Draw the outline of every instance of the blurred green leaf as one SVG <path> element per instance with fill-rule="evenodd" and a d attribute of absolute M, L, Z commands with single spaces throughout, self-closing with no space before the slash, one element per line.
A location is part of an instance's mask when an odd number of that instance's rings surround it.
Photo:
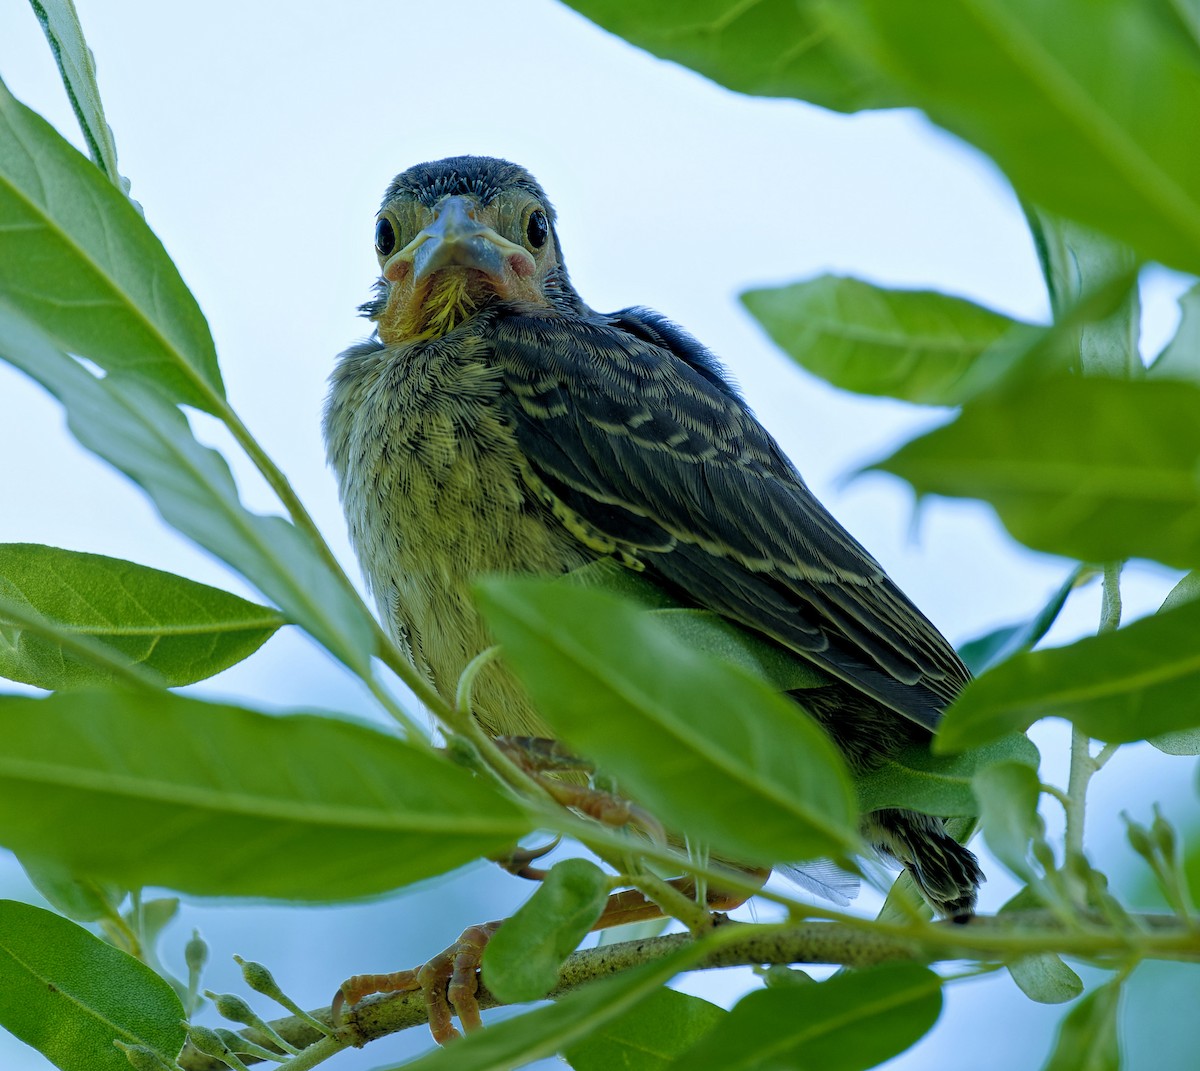
<path fill-rule="evenodd" d="M 375 628 L 365 608 L 347 589 L 303 534 L 281 517 L 256 515 L 243 507 L 225 459 L 195 439 L 183 413 L 156 390 L 115 374 L 99 379 L 57 349 L 35 325 L 0 299 L 0 353 L 54 395 L 65 407 L 70 428 L 81 443 L 138 483 L 152 499 L 166 521 L 242 574 L 339 659 L 362 675 L 368 674 Z"/>
<path fill-rule="evenodd" d="M 174 399 L 214 413 L 224 404 L 224 391 L 213 342 L 205 318 L 161 243 L 124 194 L 38 115 L 17 102 L 0 82 L 0 227 L 5 233 L 5 254 L 0 260 L 0 297 L 22 312 L 63 349 L 88 358 L 104 369 L 134 376 Z M 0 341 L 0 356 L 8 357 L 6 341 Z"/>
<path fill-rule="evenodd" d="M 1031 649 L 1043 638 L 1058 617 L 1071 592 L 1096 572 L 1093 566 L 1081 565 L 1076 567 L 1037 615 L 1025 622 L 999 629 L 962 645 L 957 653 L 975 676 L 1022 652 Z"/>
<path fill-rule="evenodd" d="M 990 154 L 1026 198 L 1123 241 L 1148 258 L 1194 272 L 1200 271 L 1200 155 L 1194 151 L 1194 134 L 1200 109 L 1200 70 L 1191 51 L 1142 3 L 1120 0 L 978 0 L 956 4 L 909 0 L 846 0 L 830 7 L 843 47 L 858 50 L 861 63 L 873 65 L 937 122 Z"/>
<path fill-rule="evenodd" d="M 958 419 L 905 445 L 888 458 L 870 467 L 902 476 L 920 493 L 979 498 L 991 503 L 1010 532 L 1030 547 L 1086 561 L 1109 561 L 1141 556 L 1184 568 L 1200 563 L 1200 419 L 1200 386 L 1175 382 L 1127 382 L 1100 378 L 1062 379 L 1040 383 L 1035 390 L 979 399 L 965 406 Z"/>
<path fill-rule="evenodd" d="M 1152 377 L 1200 382 L 1200 282 L 1192 286 L 1179 300 L 1181 320 L 1174 336 L 1150 367 L 1148 374 Z"/>
<path fill-rule="evenodd" d="M 119 906 L 128 891 L 120 886 L 79 875 L 55 860 L 35 855 L 23 855 L 19 860 L 29 880 L 54 908 L 71 919 L 82 922 L 91 922 L 106 918 L 117 918 Z"/>
<path fill-rule="evenodd" d="M 0 901 L 0 1023 L 64 1071 L 130 1071 L 126 1058 L 113 1044 L 114 1039 L 149 1047 L 172 1066 L 183 1045 L 182 1005 L 169 985 L 136 959 L 110 946 L 72 922 L 50 912 L 14 901 Z"/>
<path fill-rule="evenodd" d="M 1120 981 L 1112 981 L 1088 993 L 1070 1010 L 1061 1023 L 1054 1048 L 1042 1071 L 1119 1071 L 1121 1060 L 1117 1029 L 1117 1019 L 1121 995 Z"/>
<path fill-rule="evenodd" d="M 528 901 L 500 927 L 485 948 L 482 964 L 484 983 L 502 1002 L 515 1003 L 542 999 L 557 984 L 561 965 L 601 916 L 610 890 L 609 879 L 599 867 L 585 859 L 566 859 L 554 865 Z"/>
<path fill-rule="evenodd" d="M 1007 967 L 1015 983 L 1028 998 L 1038 1003 L 1047 1004 L 1065 1003 L 1078 997 L 1083 991 L 1083 984 L 1079 976 L 1056 955 L 1051 953 L 1040 953 L 1022 957 L 1009 963 Z"/>
<path fill-rule="evenodd" d="M 784 287 L 743 292 L 742 301 L 778 346 L 809 371 L 842 389 L 933 405 L 959 405 L 965 400 L 959 388 L 964 375 L 977 361 L 986 360 L 992 346 L 1016 327 L 1029 327 L 964 299 L 930 291 L 884 289 L 854 278 L 827 275 Z"/>
<path fill-rule="evenodd" d="M 941 1012 L 941 980 L 929 969 L 913 964 L 890 964 L 837 975 L 814 985 L 764 989 L 748 994 L 691 1049 L 669 1066 L 676 1071 L 750 1071 L 819 1068 L 823 1071 L 865 1071 L 906 1050 L 931 1029 Z"/>
<path fill-rule="evenodd" d="M 647 1001 L 675 975 L 696 963 L 711 947 L 705 941 L 686 946 L 657 961 L 587 985 L 563 997 L 554 1004 L 496 1024 L 469 1035 L 450 1046 L 438 1048 L 416 1060 L 378 1071 L 508 1071 L 569 1049 Z"/>
<path fill-rule="evenodd" d="M 1092 294 L 1117 281 L 1135 277 L 1139 266 L 1137 259 L 1127 247 L 1089 228 L 1031 206 L 1026 206 L 1026 213 L 1047 284 L 1054 321 L 1059 323 Z M 1139 378 L 1145 371 L 1139 351 L 1140 321 L 1140 299 L 1138 286 L 1129 286 L 1118 307 L 1102 319 L 1080 325 L 1073 347 L 1078 351 L 1080 368 L 1085 374 L 1124 378 Z"/>
<path fill-rule="evenodd" d="M 676 1057 L 685 1052 L 727 1015 L 723 1009 L 705 1000 L 667 988 L 662 988 L 562 1054 L 567 1063 L 576 1071 L 664 1071 Z"/>
<path fill-rule="evenodd" d="M 979 770 L 999 762 L 1016 762 L 1037 770 L 1040 759 L 1036 746 L 1023 733 L 1012 733 L 997 741 L 952 757 L 932 754 L 926 747 L 909 747 L 875 769 L 855 778 L 860 808 L 864 813 L 887 807 L 900 807 L 943 817 L 979 815 L 980 809 L 971 787 L 972 779 Z"/>
<path fill-rule="evenodd" d="M 1200 653 L 1195 642 L 1200 630 L 1200 602 L 1190 602 L 1176 609 L 1139 620 L 1114 632 L 1082 639 L 1071 645 L 1020 654 L 970 683 L 946 714 L 934 742 L 935 750 L 950 752 L 992 740 L 1046 716 L 1066 717 L 1091 737 L 1112 742 L 1128 742 L 1200 727 Z"/>
<path fill-rule="evenodd" d="M 756 677 L 687 647 L 642 609 L 604 592 L 541 581 L 494 579 L 479 585 L 479 601 L 508 661 L 528 687 L 541 715 L 563 739 L 620 780 L 622 787 L 673 829 L 693 835 L 734 859 L 767 864 L 847 854 L 858 846 L 853 798 L 841 757 L 814 721 Z"/>
<path fill-rule="evenodd" d="M 254 653 L 285 621 L 278 613 L 223 591 L 179 576 L 118 559 L 34 544 L 0 544 L 0 594 L 25 604 L 54 624 L 104 643 L 125 661 L 151 668 L 168 687 L 183 685 L 212 676 Z M 4 625 L 4 607 L 0 604 L 0 675 L 42 688 L 53 689 L 113 681 L 113 675 L 46 638 Z"/>
<path fill-rule="evenodd" d="M 824 6 L 814 0 L 762 0 L 749 4 L 728 0 L 661 0 L 655 4 L 631 3 L 626 0 L 567 0 L 568 4 L 605 29 L 662 58 L 678 62 L 731 89 L 764 96 L 795 96 L 834 110 L 850 111 L 902 103 L 869 67 L 858 65 L 830 34 L 823 17 Z"/>
<path fill-rule="evenodd" d="M 41 25 L 58 65 L 63 84 L 79 122 L 92 159 L 111 182 L 124 192 L 118 169 L 115 143 L 105 115 L 96 80 L 95 59 L 84 38 L 82 28 L 72 0 L 31 0 L 31 6 Z"/>
<path fill-rule="evenodd" d="M 982 769 L 973 780 L 973 788 L 980 803 L 984 839 L 993 853 L 1014 874 L 1026 881 L 1034 880 L 1036 874 L 1028 858 L 1033 837 L 1041 835 L 1042 826 L 1038 811 L 1040 784 L 1036 771 L 1025 765 L 1014 763 L 1001 763 Z"/>
<path fill-rule="evenodd" d="M 311 901 L 329 901 L 378 893 L 445 872 L 483 855 L 504 850 L 531 828 L 513 803 L 461 768 L 365 726 L 312 715 L 269 716 L 230 705 L 204 702 L 169 693 L 78 690 L 40 699 L 0 696 L 0 842 L 18 852 L 52 856 L 76 871 L 134 886 L 159 885 L 201 895 L 275 897 Z"/>

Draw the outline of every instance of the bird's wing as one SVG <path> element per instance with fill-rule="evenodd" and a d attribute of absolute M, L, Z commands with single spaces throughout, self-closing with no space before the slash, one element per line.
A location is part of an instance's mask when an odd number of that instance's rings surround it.
<path fill-rule="evenodd" d="M 519 444 L 542 493 L 554 496 L 557 511 L 582 538 L 598 532 L 631 549 L 650 575 L 704 608 L 712 609 L 791 648 L 882 703 L 931 729 L 969 674 L 948 642 L 814 497 L 775 442 L 721 376 L 714 359 L 683 331 L 647 311 L 629 310 L 606 317 L 531 313 L 500 318 L 493 328 L 493 355 L 504 376 Z"/>

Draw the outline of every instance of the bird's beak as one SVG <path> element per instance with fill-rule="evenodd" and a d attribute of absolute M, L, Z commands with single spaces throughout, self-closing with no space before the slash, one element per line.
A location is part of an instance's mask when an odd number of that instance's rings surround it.
<path fill-rule="evenodd" d="M 451 196 L 440 202 L 435 209 L 435 220 L 417 235 L 415 239 L 391 258 L 385 266 L 385 275 L 393 277 L 393 267 L 401 272 L 410 264 L 413 271 L 413 280 L 418 283 L 444 268 L 454 266 L 478 270 L 498 284 L 504 284 L 509 270 L 520 276 L 531 275 L 535 267 L 533 259 L 525 249 L 509 241 L 477 218 L 478 206 L 471 197 Z"/>

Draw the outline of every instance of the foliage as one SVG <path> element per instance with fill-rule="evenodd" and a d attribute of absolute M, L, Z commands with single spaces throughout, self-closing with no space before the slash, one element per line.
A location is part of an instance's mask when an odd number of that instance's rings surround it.
<path fill-rule="evenodd" d="M 303 901 L 351 898 L 400 887 L 510 846 L 539 827 L 575 838 L 608 865 L 561 863 L 487 953 L 484 976 L 508 999 L 562 998 L 406 1067 L 511 1068 L 559 1051 L 577 1068 L 873 1067 L 912 1044 L 937 1022 L 946 979 L 926 964 L 966 960 L 975 974 L 1005 966 L 1032 1000 L 1070 1003 L 1047 1067 L 1118 1067 L 1122 986 L 1143 958 L 1199 960 L 1198 929 L 1173 832 L 1164 818 L 1128 830 L 1174 915 L 1134 919 L 1083 855 L 1087 782 L 1120 744 L 1149 738 L 1169 754 L 1195 754 L 1198 730 L 1195 573 L 1157 616 L 1119 628 L 1119 563 L 1136 556 L 1191 570 L 1200 566 L 1197 289 L 1186 296 L 1180 333 L 1148 373 L 1137 351 L 1136 269 L 1143 260 L 1200 271 L 1200 24 L 1189 6 L 1136 0 L 1036 0 L 638 3 L 634 0 L 574 0 L 572 7 L 635 43 L 743 92 L 791 96 L 841 110 L 908 104 L 993 157 L 1025 201 L 1055 315 L 1052 325 L 1027 325 L 946 294 L 888 289 L 828 276 L 743 296 L 765 331 L 809 370 L 846 389 L 960 409 L 948 422 L 877 462 L 918 491 L 989 501 L 1017 540 L 1082 562 L 1046 607 L 964 650 L 981 675 L 949 713 L 935 755 L 909 754 L 853 780 L 830 744 L 776 692 L 810 684 L 804 673 L 712 616 L 674 607 L 601 568 L 571 584 L 487 580 L 479 604 L 551 724 L 689 844 L 764 863 L 855 854 L 858 808 L 898 804 L 981 822 L 990 848 L 1025 888 L 998 918 L 952 929 L 928 923 L 901 883 L 876 921 L 769 892 L 787 922 L 718 929 L 665 956 L 563 996 L 559 968 L 612 888 L 630 884 L 702 933 L 707 913 L 655 875 L 669 871 L 755 893 L 758 887 L 662 840 L 628 837 L 555 804 L 472 721 L 468 678 L 454 706 L 438 697 L 376 625 L 282 475 L 231 408 L 203 313 L 121 180 L 88 49 L 70 1 L 35 2 L 94 158 L 90 162 L 0 84 L 0 354 L 60 400 L 76 438 L 142 487 L 168 523 L 207 548 L 261 592 L 270 607 L 128 561 L 28 545 L 0 546 L 0 674 L 57 692 L 47 699 L 0 695 L 0 843 L 24 854 L 30 874 L 61 913 L 0 903 L 0 1022 L 60 1067 L 172 1067 L 183 1043 L 178 998 L 154 971 L 154 935 L 175 908 L 140 903 L 138 887 Z M 326 715 L 263 713 L 171 693 L 247 657 L 284 624 L 301 629 L 359 676 L 398 725 L 390 735 Z M 814 984 L 799 976 L 748 994 L 729 1013 L 663 988 L 678 971 L 722 963 L 802 960 L 785 940 L 845 934 L 840 962 L 863 968 Z M 225 458 L 194 438 L 182 405 L 217 417 L 277 495 L 287 517 L 257 515 L 243 506 Z M 1100 568 L 1105 580 L 1103 634 L 1061 648 L 1033 651 L 1075 588 Z M 1040 783 L 1035 749 L 1018 731 L 1049 715 L 1073 721 L 1072 779 L 1066 788 Z M 380 665 L 390 667 L 434 713 L 451 746 L 441 754 L 390 695 Z M 1066 809 L 1066 844 L 1049 844 L 1038 806 L 1050 796 Z M 1112 972 L 1087 994 L 1061 953 Z M 284 1066 L 312 1067 L 349 1039 L 322 1039 Z M 224 1045 L 211 1031 L 192 1033 L 193 1045 Z M 185 1067 L 218 1067 L 190 1049 Z"/>

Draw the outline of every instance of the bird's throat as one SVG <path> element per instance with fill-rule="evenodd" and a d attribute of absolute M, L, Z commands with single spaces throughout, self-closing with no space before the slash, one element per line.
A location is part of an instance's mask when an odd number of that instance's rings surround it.
<path fill-rule="evenodd" d="M 380 338 L 386 343 L 395 344 L 442 337 L 452 331 L 477 310 L 478 285 L 472 286 L 471 273 L 463 268 L 438 272 L 425 286 L 392 296 L 378 318 Z"/>

